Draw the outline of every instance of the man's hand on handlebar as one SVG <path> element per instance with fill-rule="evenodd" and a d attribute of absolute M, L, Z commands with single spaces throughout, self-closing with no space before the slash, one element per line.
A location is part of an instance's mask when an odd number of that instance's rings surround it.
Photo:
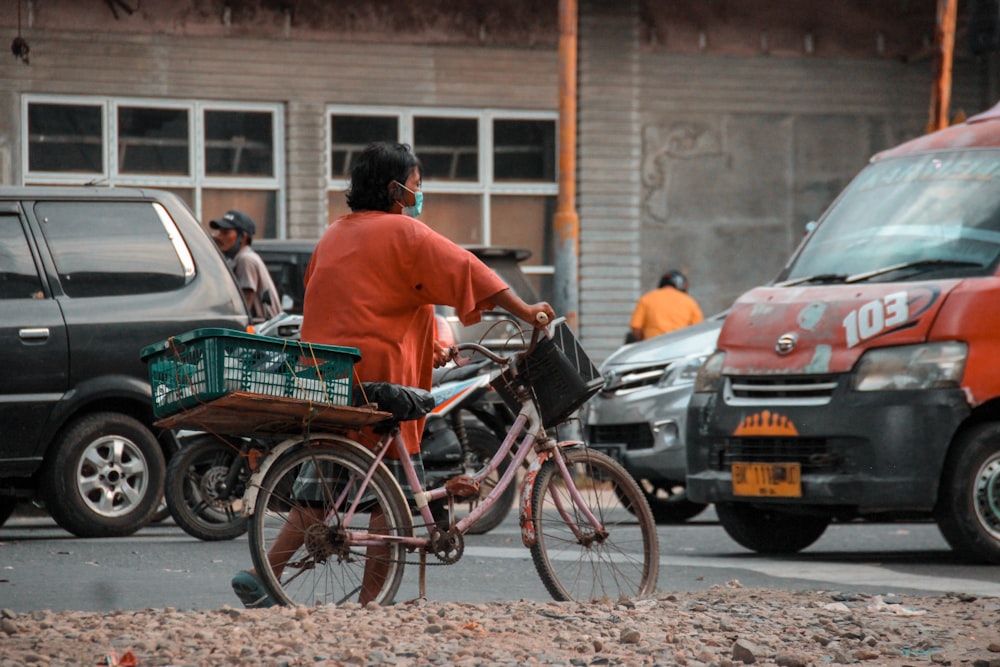
<path fill-rule="evenodd" d="M 551 305 L 546 302 L 540 302 L 533 304 L 528 304 L 515 294 L 508 288 L 494 295 L 493 300 L 495 304 L 507 310 L 520 319 L 538 328 L 543 328 L 551 321 L 555 319 L 555 313 Z M 542 322 L 539 318 L 540 313 L 546 315 L 549 320 Z"/>
<path fill-rule="evenodd" d="M 555 313 L 551 305 L 546 302 L 541 302 L 528 306 L 530 316 L 524 319 L 537 328 L 545 328 L 551 321 L 555 319 Z"/>
<path fill-rule="evenodd" d="M 439 341 L 435 340 L 433 344 L 434 348 L 433 354 L 434 360 L 434 368 L 438 368 L 444 366 L 452 359 L 453 349 L 455 348 L 447 348 L 441 345 Z"/>

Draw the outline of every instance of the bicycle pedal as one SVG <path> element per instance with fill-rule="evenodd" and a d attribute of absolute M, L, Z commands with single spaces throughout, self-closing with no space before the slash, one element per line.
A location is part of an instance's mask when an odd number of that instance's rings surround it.
<path fill-rule="evenodd" d="M 471 477 L 466 475 L 459 475 L 449 479 L 445 482 L 445 488 L 449 495 L 459 498 L 466 498 L 479 494 L 479 483 Z"/>

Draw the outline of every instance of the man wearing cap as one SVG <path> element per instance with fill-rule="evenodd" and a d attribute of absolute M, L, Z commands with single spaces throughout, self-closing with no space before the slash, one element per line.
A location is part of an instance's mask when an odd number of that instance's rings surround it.
<path fill-rule="evenodd" d="M 227 260 L 241 288 L 252 319 L 257 322 L 268 319 L 281 312 L 281 298 L 262 258 L 251 248 L 252 238 L 255 233 L 255 223 L 249 215 L 239 210 L 230 210 L 223 216 L 210 222 L 213 239 Z"/>

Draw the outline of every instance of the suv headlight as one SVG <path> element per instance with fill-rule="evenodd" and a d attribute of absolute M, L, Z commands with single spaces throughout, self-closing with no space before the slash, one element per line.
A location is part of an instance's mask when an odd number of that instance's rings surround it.
<path fill-rule="evenodd" d="M 858 391 L 878 391 L 917 390 L 952 387 L 958 387 L 963 374 L 967 355 L 967 344 L 950 340 L 946 342 L 873 349 L 866 352 L 856 365 L 852 380 L 852 387 Z"/>
<path fill-rule="evenodd" d="M 704 354 L 678 359 L 670 364 L 667 369 L 657 381 L 657 387 L 666 387 L 689 384 L 693 382 L 707 357 L 708 356 Z"/>
<path fill-rule="evenodd" d="M 717 389 L 718 385 L 722 378 L 722 370 L 725 358 L 725 353 L 721 351 L 717 351 L 709 356 L 697 373 L 694 385 L 694 393 L 714 393 Z"/>

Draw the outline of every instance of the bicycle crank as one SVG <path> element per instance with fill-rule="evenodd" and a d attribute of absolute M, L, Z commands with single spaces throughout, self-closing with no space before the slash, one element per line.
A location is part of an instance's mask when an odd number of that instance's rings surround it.
<path fill-rule="evenodd" d="M 461 558 L 464 552 L 464 536 L 460 533 L 451 529 L 445 531 L 435 528 L 431 532 L 428 549 L 437 559 L 446 564 L 454 564 Z"/>

